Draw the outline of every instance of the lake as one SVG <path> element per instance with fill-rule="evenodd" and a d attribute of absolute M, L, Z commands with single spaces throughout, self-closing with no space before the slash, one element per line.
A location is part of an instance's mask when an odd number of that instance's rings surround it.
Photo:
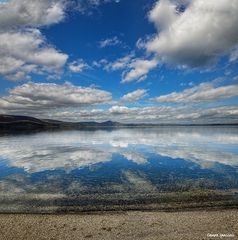
<path fill-rule="evenodd" d="M 229 127 L 225 126 L 217 127 L 190 127 L 128 128 L 111 130 L 73 131 L 44 132 L 24 135 L 5 135 L 0 137 L 0 212 L 27 212 L 54 213 L 93 211 L 124 210 L 169 210 L 203 208 L 218 208 L 237 207 L 238 199 L 238 127 Z"/>

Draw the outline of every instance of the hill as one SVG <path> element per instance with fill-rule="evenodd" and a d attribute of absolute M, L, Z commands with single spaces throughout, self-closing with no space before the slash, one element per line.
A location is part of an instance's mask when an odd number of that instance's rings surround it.
<path fill-rule="evenodd" d="M 121 128 L 153 127 L 170 126 L 223 126 L 221 125 L 237 126 L 238 124 L 234 123 L 235 124 L 138 124 L 134 123 L 128 124 L 118 123 L 120 122 L 107 121 L 99 123 L 100 122 L 67 122 L 49 119 L 39 119 L 32 117 L 27 116 L 5 115 L 0 115 L 0 133 L 4 133 L 31 132 L 35 131 L 58 130 L 70 130 L 76 129 L 74 130 L 93 129 L 103 129 L 108 128 L 106 129 Z"/>
<path fill-rule="evenodd" d="M 5 115 L 0 115 L 0 132 L 9 132 L 30 131 L 40 131 L 44 130 L 65 129 L 75 129 L 96 128 L 105 128 L 122 127 L 127 125 L 119 123 L 116 122 L 108 121 L 100 123 L 96 122 L 65 122 L 56 120 L 48 119 L 39 119 L 32 117 L 25 116 Z"/>

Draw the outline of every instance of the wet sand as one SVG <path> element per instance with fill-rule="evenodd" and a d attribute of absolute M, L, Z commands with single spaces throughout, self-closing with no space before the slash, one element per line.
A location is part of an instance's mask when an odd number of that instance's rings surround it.
<path fill-rule="evenodd" d="M 179 239 L 184 240 L 189 239 L 193 240 L 200 239 L 238 239 L 238 210 L 222 210 L 220 211 L 201 211 L 167 212 L 142 212 L 138 211 L 115 213 L 108 213 L 76 215 L 60 215 L 14 214 L 0 214 L 0 239 L 3 240 L 78 240 L 84 239 L 101 240 L 112 240 L 116 239 L 131 240 L 165 240 Z"/>

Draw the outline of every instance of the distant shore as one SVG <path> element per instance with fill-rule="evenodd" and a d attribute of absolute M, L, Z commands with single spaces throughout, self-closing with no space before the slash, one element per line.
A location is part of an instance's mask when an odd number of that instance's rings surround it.
<path fill-rule="evenodd" d="M 192 240 L 211 239 L 238 239 L 238 210 L 207 211 L 203 210 L 201 211 L 165 212 L 141 212 L 141 211 L 105 213 L 97 214 L 68 214 L 58 215 L 10 214 L 0 214 L 0 238 L 5 240 L 41 240 L 45 239 L 56 240 L 79 240 L 83 239 L 102 240 L 122 239 L 127 240 L 181 240 L 194 239 Z"/>
<path fill-rule="evenodd" d="M 25 133 L 29 133 L 45 131 L 66 130 L 89 130 L 110 129 L 133 128 L 144 128 L 167 127 L 211 127 L 233 126 L 237 127 L 238 123 L 225 123 L 227 124 L 219 123 L 200 123 L 202 124 L 196 123 L 159 123 L 155 124 L 151 123 L 123 123 L 111 121 L 99 122 L 70 122 L 60 121 L 52 119 L 40 119 L 32 117 L 27 116 L 5 115 L 0 115 L 0 133 L 13 133 L 15 134 L 24 132 Z"/>

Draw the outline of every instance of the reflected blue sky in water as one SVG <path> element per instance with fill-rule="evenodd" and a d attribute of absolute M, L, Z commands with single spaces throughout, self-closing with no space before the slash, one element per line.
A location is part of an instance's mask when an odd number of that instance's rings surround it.
<path fill-rule="evenodd" d="M 0 195 L 29 194 L 61 194 L 68 196 L 73 194 L 88 193 L 129 192 L 179 191 L 183 189 L 188 190 L 195 187 L 214 189 L 234 189 L 238 187 L 238 129 L 234 127 L 225 127 L 221 128 L 211 127 L 204 128 L 196 127 L 179 127 L 165 128 L 135 129 L 121 129 L 110 131 L 81 131 L 47 132 L 30 135 L 6 136 L 0 137 L 0 182 L 1 188 Z"/>

